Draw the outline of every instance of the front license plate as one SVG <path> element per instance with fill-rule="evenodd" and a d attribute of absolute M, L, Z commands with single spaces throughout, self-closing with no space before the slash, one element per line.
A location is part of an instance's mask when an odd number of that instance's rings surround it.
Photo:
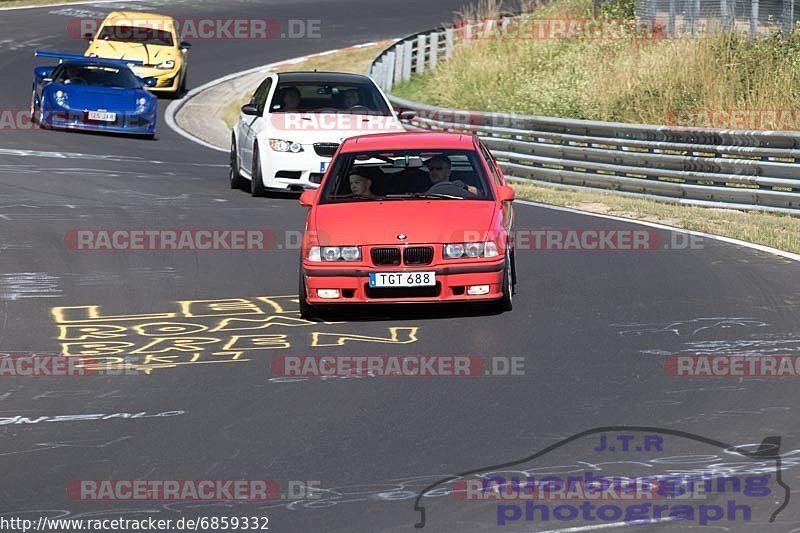
<path fill-rule="evenodd" d="M 88 115 L 88 119 L 93 121 L 114 122 L 116 119 L 116 113 L 111 112 L 97 111 L 89 111 Z"/>
<path fill-rule="evenodd" d="M 320 172 L 324 173 L 329 163 L 330 162 L 321 162 L 320 165 Z"/>
<path fill-rule="evenodd" d="M 435 286 L 435 272 L 429 271 L 421 272 L 416 272 L 387 273 L 373 272 L 369 273 L 369 285 L 372 288 L 389 287 L 408 287 L 431 286 Z"/>

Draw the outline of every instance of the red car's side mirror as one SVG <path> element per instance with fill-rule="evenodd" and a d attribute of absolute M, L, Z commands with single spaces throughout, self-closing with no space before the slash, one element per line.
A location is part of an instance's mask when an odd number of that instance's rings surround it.
<path fill-rule="evenodd" d="M 511 186 L 505 185 L 498 188 L 498 196 L 500 201 L 510 202 L 515 200 L 515 194 L 514 190 Z"/>
<path fill-rule="evenodd" d="M 309 207 L 313 205 L 316 199 L 318 191 L 315 189 L 306 189 L 301 195 L 299 199 L 300 204 L 304 206 Z"/>

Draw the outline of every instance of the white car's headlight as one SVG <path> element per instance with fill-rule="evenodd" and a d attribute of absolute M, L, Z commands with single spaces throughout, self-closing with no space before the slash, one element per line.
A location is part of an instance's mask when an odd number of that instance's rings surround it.
<path fill-rule="evenodd" d="M 492 240 L 485 242 L 455 243 L 444 245 L 443 255 L 445 259 L 456 259 L 464 257 L 468 258 L 491 257 L 499 256 L 499 252 L 496 245 Z"/>
<path fill-rule="evenodd" d="M 67 105 L 68 103 L 68 94 L 63 91 L 59 90 L 54 93 L 54 98 L 56 102 L 58 105 L 63 107 Z"/>
<path fill-rule="evenodd" d="M 332 247 L 327 247 L 311 246 L 307 257 L 308 261 L 317 262 L 352 261 L 359 261 L 361 258 L 361 252 L 360 247 L 356 246 Z"/>
<path fill-rule="evenodd" d="M 167 60 L 157 65 L 156 66 L 157 69 L 169 70 L 175 67 L 175 61 L 173 60 Z"/>
<path fill-rule="evenodd" d="M 303 151 L 303 146 L 299 143 L 287 140 L 277 139 L 269 139 L 269 144 L 272 150 L 279 152 L 285 152 L 298 153 Z"/>

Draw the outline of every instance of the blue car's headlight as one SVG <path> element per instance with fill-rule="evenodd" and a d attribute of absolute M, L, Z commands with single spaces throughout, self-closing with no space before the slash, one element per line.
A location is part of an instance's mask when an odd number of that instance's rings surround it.
<path fill-rule="evenodd" d="M 68 96 L 66 92 L 59 90 L 54 93 L 54 99 L 57 104 L 62 107 L 66 107 L 68 103 Z"/>
<path fill-rule="evenodd" d="M 139 97 L 136 101 L 136 113 L 139 114 L 144 113 L 150 106 L 150 100 L 144 97 Z"/>

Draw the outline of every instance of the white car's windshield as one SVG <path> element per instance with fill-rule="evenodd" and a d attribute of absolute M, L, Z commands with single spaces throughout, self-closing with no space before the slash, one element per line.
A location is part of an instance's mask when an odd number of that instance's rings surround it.
<path fill-rule="evenodd" d="M 389 116 L 391 111 L 375 86 L 370 83 L 340 83 L 304 82 L 302 83 L 279 83 L 273 97 L 269 108 L 271 113 L 296 112 L 303 112 L 372 115 Z"/>

